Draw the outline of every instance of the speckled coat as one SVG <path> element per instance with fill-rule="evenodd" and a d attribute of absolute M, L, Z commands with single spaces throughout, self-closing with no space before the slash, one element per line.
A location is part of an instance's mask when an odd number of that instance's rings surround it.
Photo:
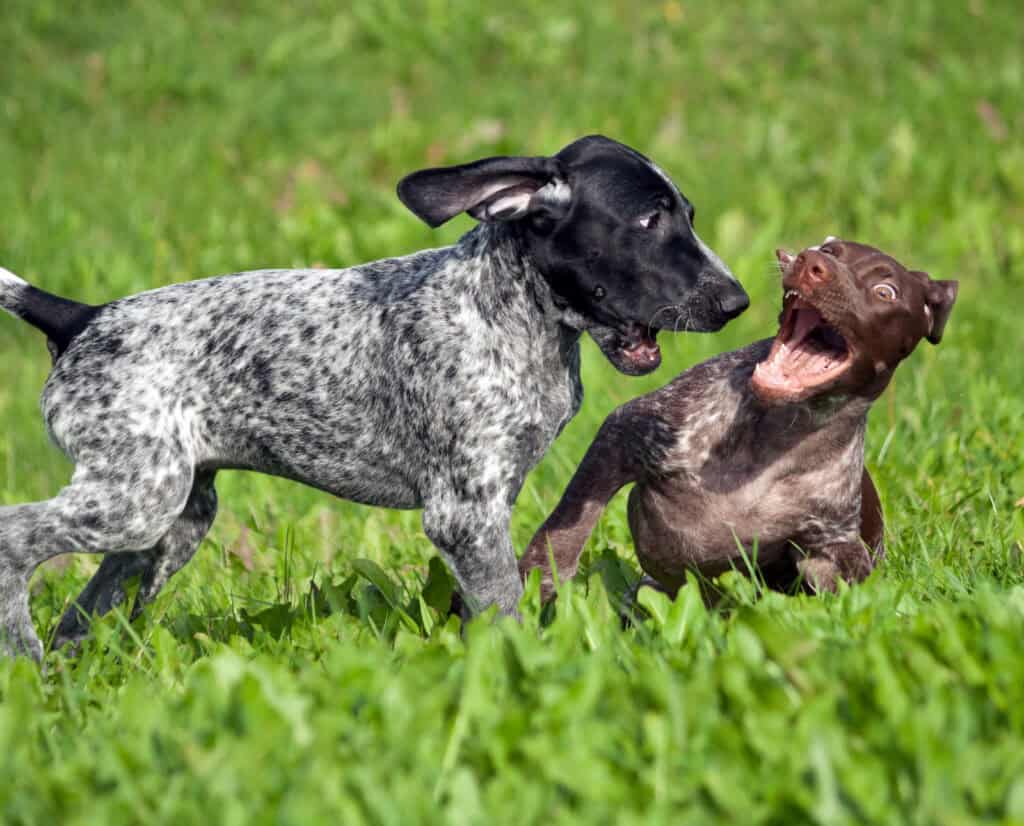
<path fill-rule="evenodd" d="M 50 436 L 76 465 L 71 484 L 50 502 L 0 508 L 0 541 L 7 573 L 1 605 L 5 628 L 25 630 L 24 580 L 44 557 L 71 551 L 157 548 L 148 555 L 108 555 L 105 574 L 78 600 L 84 612 L 102 610 L 123 597 L 123 580 L 142 572 L 142 602 L 188 561 L 217 511 L 213 475 L 221 467 L 252 469 L 296 479 L 357 502 L 396 508 L 424 508 L 424 529 L 442 551 L 472 553 L 479 565 L 452 567 L 465 575 L 480 571 L 484 581 L 460 583 L 479 600 L 502 603 L 509 596 L 491 593 L 488 586 L 504 584 L 493 572 L 503 562 L 516 575 L 506 520 L 526 475 L 580 404 L 578 328 L 571 310 L 556 307 L 548 284 L 517 255 L 506 226 L 479 226 L 456 246 L 346 270 L 262 271 L 180 284 L 106 304 L 57 361 L 42 393 L 42 409 Z M 62 624 L 61 635 L 76 636 L 81 621 L 76 611 Z M 8 274 L 0 289 L 20 288 Z"/>
<path fill-rule="evenodd" d="M 484 222 L 453 246 L 341 270 L 267 270 L 184 283 L 91 307 L 45 293 L 0 269 L 0 306 L 45 331 L 55 362 L 41 399 L 46 425 L 55 443 L 76 463 L 71 483 L 52 500 L 0 508 L 0 644 L 40 657 L 42 648 L 29 619 L 26 581 L 41 560 L 65 552 L 107 553 L 97 573 L 62 619 L 53 644 L 79 639 L 87 632 L 88 618 L 123 600 L 125 579 L 141 576 L 136 613 L 193 554 L 216 516 L 215 472 L 222 468 L 250 469 L 294 479 L 356 502 L 395 508 L 423 508 L 423 528 L 449 564 L 470 611 L 492 604 L 512 615 L 522 590 L 508 528 L 512 506 L 527 474 L 581 404 L 578 337 L 586 329 L 617 368 L 628 375 L 651 371 L 660 361 L 653 319 L 685 318 L 688 330 L 715 330 L 747 306 L 744 290 L 692 230 L 693 208 L 664 174 L 637 152 L 606 138 L 591 135 L 548 158 L 496 158 L 415 173 L 399 184 L 399 197 L 432 226 L 464 211 Z"/>

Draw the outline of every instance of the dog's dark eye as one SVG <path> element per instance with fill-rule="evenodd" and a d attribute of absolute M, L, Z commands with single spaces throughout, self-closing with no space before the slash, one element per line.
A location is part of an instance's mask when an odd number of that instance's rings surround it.
<path fill-rule="evenodd" d="M 873 291 L 876 296 L 881 299 L 887 301 L 892 301 L 896 300 L 898 294 L 896 288 L 890 284 L 886 283 L 881 283 L 874 286 Z"/>
<path fill-rule="evenodd" d="M 600 301 L 604 299 L 606 295 L 606 289 L 602 286 L 599 285 L 594 288 L 592 294 L 595 301 Z"/>
<path fill-rule="evenodd" d="M 840 251 L 837 245 L 831 244 L 827 244 L 820 247 L 819 251 L 830 256 L 837 257 Z"/>
<path fill-rule="evenodd" d="M 639 223 L 642 228 L 647 229 L 653 229 L 659 224 L 661 212 L 660 211 L 656 211 L 640 218 Z"/>

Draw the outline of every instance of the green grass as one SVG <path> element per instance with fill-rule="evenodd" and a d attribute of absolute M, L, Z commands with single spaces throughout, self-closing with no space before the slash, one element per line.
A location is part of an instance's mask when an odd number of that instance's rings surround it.
<path fill-rule="evenodd" d="M 438 612 L 446 587 L 415 514 L 366 509 L 278 480 L 226 472 L 219 479 L 222 514 L 197 558 L 133 626 L 119 612 L 99 620 L 78 661 L 49 654 L 44 672 L 25 660 L 0 662 L 0 812 L 5 823 L 527 823 L 1024 824 L 1024 508 L 1024 376 L 1019 316 L 1024 284 L 1024 20 L 1014 0 L 835 2 L 489 4 L 352 0 L 348 3 L 62 2 L 7 0 L 0 24 L 0 263 L 45 288 L 93 303 L 183 279 L 266 266 L 345 265 L 453 241 L 470 220 L 431 232 L 398 204 L 393 185 L 406 171 L 498 153 L 549 154 L 579 135 L 599 130 L 650 153 L 697 204 L 699 229 L 750 289 L 753 308 L 719 335 L 665 338 L 665 366 L 645 380 L 620 376 L 585 344 L 586 403 L 519 496 L 512 533 L 520 549 L 553 506 L 602 419 L 614 407 L 712 354 L 772 333 L 780 297 L 771 251 L 839 234 L 873 243 L 937 277 L 961 279 L 961 294 L 942 346 L 917 351 L 872 413 L 867 454 L 888 514 L 888 561 L 866 584 L 829 598 L 757 597 L 749 581 L 727 574 L 728 600 L 709 613 L 689 587 L 673 602 L 649 594 L 650 620 L 624 632 L 615 619 L 614 596 L 636 570 L 621 496 L 608 511 L 550 622 L 528 598 L 523 625 L 477 620 L 463 632 Z M 0 504 L 49 498 L 67 481 L 69 464 L 47 443 L 36 401 L 50 362 L 38 333 L 0 317 Z M 39 572 L 33 584 L 33 615 L 45 634 L 97 564 L 81 556 Z"/>

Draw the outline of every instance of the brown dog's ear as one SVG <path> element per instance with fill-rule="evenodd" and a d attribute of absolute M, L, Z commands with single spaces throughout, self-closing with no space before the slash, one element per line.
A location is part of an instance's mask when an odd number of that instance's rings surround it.
<path fill-rule="evenodd" d="M 926 290 L 926 310 L 930 313 L 931 323 L 930 329 L 926 337 L 931 344 L 939 344 L 958 292 L 958 281 L 947 281 L 929 280 Z"/>

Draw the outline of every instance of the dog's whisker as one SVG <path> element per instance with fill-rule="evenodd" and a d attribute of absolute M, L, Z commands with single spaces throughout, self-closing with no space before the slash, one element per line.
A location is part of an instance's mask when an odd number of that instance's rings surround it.
<path fill-rule="evenodd" d="M 679 324 L 684 318 L 683 332 L 688 331 L 690 320 L 690 314 L 688 310 L 684 308 L 679 308 L 680 311 L 675 320 L 673 327 L 674 332 L 679 332 Z"/>
<path fill-rule="evenodd" d="M 680 306 L 669 304 L 671 305 L 666 305 L 656 310 L 647 325 L 647 332 L 648 336 L 652 336 L 651 332 L 659 315 L 664 312 L 674 310 L 678 310 Z"/>
<path fill-rule="evenodd" d="M 466 213 L 481 222 L 453 245 L 341 269 L 263 270 L 172 285 L 94 306 L 47 293 L 0 267 L 0 309 L 42 330 L 55 365 L 40 402 L 51 437 L 77 465 L 68 486 L 49 500 L 0 508 L 0 654 L 25 653 L 41 660 L 44 650 L 29 613 L 28 574 L 55 553 L 104 554 L 91 582 L 65 609 L 51 641 L 54 649 L 88 634 L 90 618 L 122 601 L 127 580 L 138 578 L 133 617 L 189 562 L 213 523 L 217 511 L 216 472 L 237 467 L 277 475 L 365 505 L 422 510 L 422 527 L 450 566 L 468 613 L 492 606 L 514 616 L 523 586 L 508 527 L 527 469 L 539 463 L 559 428 L 575 416 L 583 399 L 578 344 L 565 331 L 589 329 L 610 362 L 627 376 L 651 372 L 661 361 L 650 340 L 635 341 L 652 306 L 648 336 L 664 318 L 684 327 L 705 327 L 716 297 L 732 283 L 728 271 L 702 243 L 693 261 L 672 265 L 676 232 L 636 233 L 637 217 L 650 210 L 653 188 L 661 200 L 678 201 L 682 195 L 665 174 L 637 152 L 600 136 L 589 136 L 548 157 L 502 157 L 412 173 L 397 184 L 401 202 L 432 228 Z M 555 244 L 525 231 L 540 209 L 558 228 Z M 576 560 L 555 552 L 560 574 L 571 577 Z M 627 231 L 636 243 L 618 243 Z"/>

